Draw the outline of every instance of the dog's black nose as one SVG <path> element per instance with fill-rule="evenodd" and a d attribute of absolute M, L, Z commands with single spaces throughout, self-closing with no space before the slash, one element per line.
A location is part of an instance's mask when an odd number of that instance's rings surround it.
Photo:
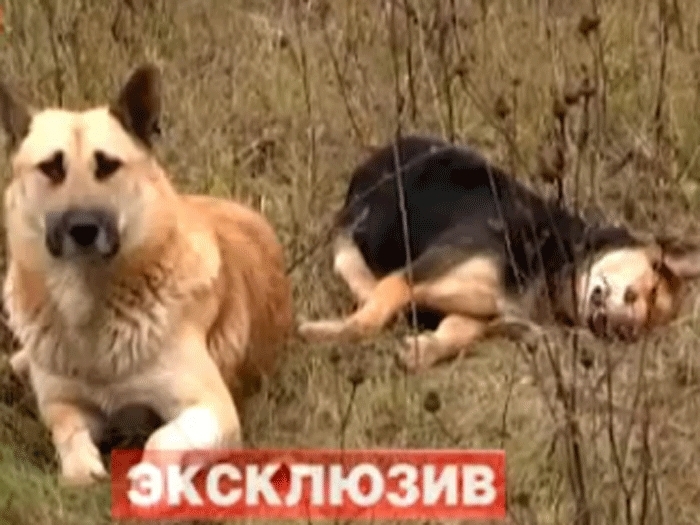
<path fill-rule="evenodd" d="M 62 212 L 52 212 L 46 215 L 46 244 L 49 251 L 54 257 L 67 258 L 82 255 L 97 255 L 103 258 L 109 258 L 117 253 L 119 246 L 119 238 L 115 214 L 103 209 L 79 209 L 75 208 Z"/>
<path fill-rule="evenodd" d="M 83 247 L 88 247 L 94 243 L 99 233 L 99 226 L 95 224 L 80 224 L 72 226 L 69 230 L 69 234 L 77 244 Z"/>

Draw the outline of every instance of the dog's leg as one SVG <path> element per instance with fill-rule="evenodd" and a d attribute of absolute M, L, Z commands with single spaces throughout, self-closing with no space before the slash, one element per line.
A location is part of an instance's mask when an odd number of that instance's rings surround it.
<path fill-rule="evenodd" d="M 101 459 L 100 453 L 92 437 L 100 424 L 99 416 L 82 408 L 76 404 L 56 401 L 40 404 L 40 411 L 43 419 L 51 432 L 54 445 L 58 453 L 61 467 L 60 480 L 63 484 L 72 486 L 85 485 L 106 477 L 107 473 Z"/>
<path fill-rule="evenodd" d="M 465 276 L 447 274 L 439 279 L 417 285 L 415 289 L 416 301 L 423 306 L 447 313 L 461 314 L 469 317 L 480 318 L 494 317 L 501 314 L 502 307 L 499 298 L 499 291 L 498 284 L 492 279 L 469 275 Z"/>
<path fill-rule="evenodd" d="M 238 413 L 233 403 L 233 399 L 222 399 L 220 394 L 215 392 L 211 387 L 200 392 L 196 399 L 189 403 L 184 403 L 180 406 L 176 417 L 155 431 L 149 438 L 145 446 L 145 451 L 157 451 L 168 450 L 182 452 L 189 450 L 237 447 L 241 445 L 241 429 Z"/>
<path fill-rule="evenodd" d="M 210 355 L 203 337 L 199 337 L 194 332 L 180 338 L 174 353 L 167 356 L 168 361 L 160 364 L 167 369 L 161 377 L 169 378 L 159 384 L 162 390 L 154 393 L 167 422 L 153 433 L 146 442 L 144 449 L 146 454 L 162 451 L 173 451 L 175 457 L 169 456 L 174 462 L 188 451 L 239 447 L 242 442 L 241 427 L 238 413 L 230 391 L 225 383 L 219 370 Z"/>
<path fill-rule="evenodd" d="M 343 279 L 354 296 L 361 306 L 368 300 L 372 293 L 378 282 L 376 278 L 368 267 L 362 254 L 356 244 L 348 236 L 342 235 L 336 239 L 334 249 L 335 253 L 333 266 L 335 272 Z"/>
<path fill-rule="evenodd" d="M 9 363 L 12 370 L 15 375 L 23 379 L 28 378 L 30 366 L 29 361 L 29 355 L 27 351 L 23 348 L 14 353 L 9 359 Z"/>
<path fill-rule="evenodd" d="M 487 327 L 486 337 L 502 337 L 514 342 L 523 342 L 527 344 L 535 344 L 544 334 L 542 327 L 526 318 L 521 316 L 507 314 L 490 322 Z"/>
<path fill-rule="evenodd" d="M 425 279 L 414 287 L 414 296 L 417 304 L 446 314 L 434 332 L 425 332 L 405 339 L 398 356 L 401 363 L 407 370 L 414 372 L 426 369 L 438 362 L 455 356 L 478 339 L 487 334 L 487 326 L 502 315 L 501 293 L 498 269 L 493 260 L 487 257 L 471 257 L 435 278 Z M 430 274 L 431 266 L 442 265 L 440 258 L 448 256 L 439 250 L 435 250 L 418 260 L 416 264 L 419 274 Z"/>
<path fill-rule="evenodd" d="M 417 372 L 428 368 L 440 361 L 454 357 L 486 333 L 487 323 L 481 320 L 459 315 L 453 314 L 445 317 L 434 332 L 426 332 L 416 335 L 410 335 L 405 338 L 398 354 L 401 365 L 411 372 Z"/>
<path fill-rule="evenodd" d="M 322 342 L 339 341 L 354 341 L 373 334 L 382 328 L 404 308 L 409 304 L 411 295 L 408 283 L 402 274 L 392 274 L 380 280 L 372 291 L 364 305 L 346 318 L 334 320 L 326 320 L 302 323 L 299 329 L 300 336 L 308 341 Z"/>

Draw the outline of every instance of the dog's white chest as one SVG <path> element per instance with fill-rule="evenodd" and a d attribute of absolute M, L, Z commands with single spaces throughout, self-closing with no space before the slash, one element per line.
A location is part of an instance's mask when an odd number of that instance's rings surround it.
<path fill-rule="evenodd" d="M 181 313 L 175 300 L 162 291 L 141 287 L 137 289 L 122 288 L 112 290 L 110 294 L 99 295 L 88 289 L 84 282 L 67 277 L 50 287 L 50 300 L 34 312 L 25 312 L 17 304 L 17 299 L 13 292 L 12 276 L 10 273 L 5 289 L 5 304 L 9 314 L 9 325 L 33 361 L 51 373 L 69 378 L 77 378 L 103 384 L 123 375 L 133 374 L 154 359 L 168 344 Z"/>

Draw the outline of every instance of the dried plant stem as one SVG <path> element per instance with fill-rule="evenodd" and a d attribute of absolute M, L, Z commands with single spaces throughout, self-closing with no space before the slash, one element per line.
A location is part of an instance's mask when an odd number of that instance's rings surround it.
<path fill-rule="evenodd" d="M 400 79 L 400 65 L 396 29 L 396 0 L 391 2 L 390 25 L 390 42 L 392 57 L 394 80 L 395 114 L 395 132 L 393 152 L 395 171 L 395 178 L 402 229 L 406 262 L 405 271 L 410 293 L 409 301 L 411 314 L 410 326 L 413 337 L 414 349 L 418 353 L 418 323 L 417 308 L 414 295 L 413 284 L 414 283 L 412 257 L 410 243 L 410 234 L 403 182 L 401 163 L 398 148 L 398 144 L 401 139 L 402 133 L 401 123 L 405 100 L 401 92 Z M 422 419 L 424 411 L 420 411 L 418 416 Z"/>
<path fill-rule="evenodd" d="M 308 187 L 312 189 L 316 186 L 317 178 L 317 149 L 316 128 L 314 120 L 312 102 L 312 96 L 309 78 L 309 72 L 308 59 L 304 35 L 305 33 L 300 6 L 296 6 L 294 10 L 294 17 L 297 40 L 299 44 L 299 53 L 305 108 L 308 125 L 308 131 L 310 147 L 309 146 L 308 173 Z M 309 192 L 309 205 L 313 203 L 314 192 Z"/>

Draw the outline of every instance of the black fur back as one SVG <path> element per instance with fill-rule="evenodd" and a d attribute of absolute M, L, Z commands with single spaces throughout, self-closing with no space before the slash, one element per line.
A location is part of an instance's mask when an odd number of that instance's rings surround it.
<path fill-rule="evenodd" d="M 488 252 L 497 256 L 502 265 L 507 290 L 515 294 L 539 280 L 547 281 L 571 267 L 576 258 L 602 249 L 637 244 L 635 238 L 624 228 L 591 224 L 554 202 L 547 201 L 508 174 L 493 166 L 471 149 L 452 145 L 440 139 L 412 135 L 403 138 L 396 144 L 387 144 L 354 170 L 344 206 L 337 218 L 337 226 L 349 232 L 375 275 L 383 276 L 406 265 L 405 248 L 396 179 L 395 153 L 399 157 L 406 204 L 410 249 L 415 281 L 433 277 L 472 254 Z"/>

